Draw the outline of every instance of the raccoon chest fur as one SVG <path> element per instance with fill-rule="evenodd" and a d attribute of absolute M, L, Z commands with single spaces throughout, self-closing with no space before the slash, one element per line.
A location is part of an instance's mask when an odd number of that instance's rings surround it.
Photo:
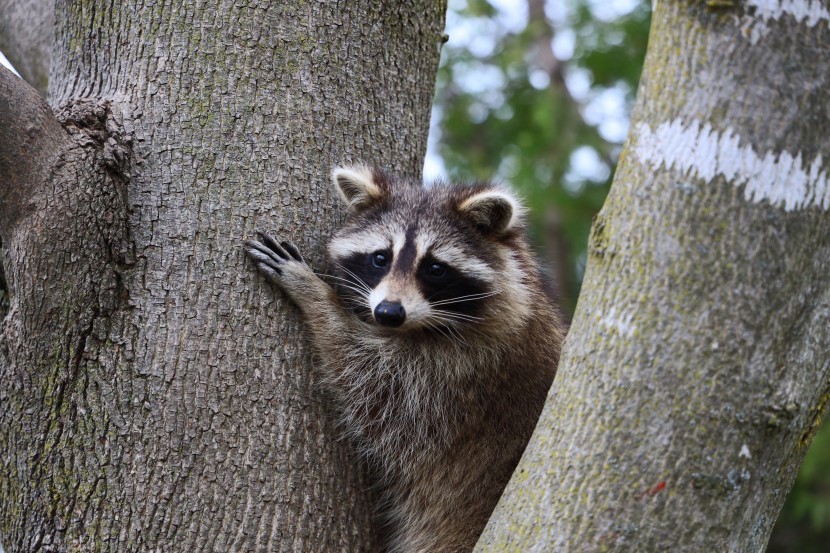
<path fill-rule="evenodd" d="M 482 422 L 488 394 L 477 372 L 500 364 L 502 352 L 465 347 L 454 344 L 431 343 L 435 338 L 425 336 L 413 343 L 395 344 L 373 353 L 357 349 L 357 355 L 345 362 L 343 358 L 332 359 L 324 374 L 334 376 L 334 380 L 326 381 L 327 387 L 337 389 L 335 396 L 343 428 L 371 461 L 388 471 L 401 470 L 421 457 L 429 458 L 446 449 L 474 424 Z"/>
<path fill-rule="evenodd" d="M 449 185 L 440 183 L 428 188 L 361 166 L 337 168 L 332 175 L 335 188 L 352 215 L 329 243 L 330 284 L 320 279 L 303 261 L 297 248 L 260 232 L 259 239 L 245 242 L 248 253 L 261 273 L 294 301 L 302 312 L 319 358 L 319 379 L 335 403 L 340 426 L 365 461 L 383 496 L 378 511 L 390 552 L 466 552 L 472 549 L 529 440 L 554 375 L 565 328 L 542 280 L 526 236 L 523 204 L 508 190 L 488 184 Z"/>

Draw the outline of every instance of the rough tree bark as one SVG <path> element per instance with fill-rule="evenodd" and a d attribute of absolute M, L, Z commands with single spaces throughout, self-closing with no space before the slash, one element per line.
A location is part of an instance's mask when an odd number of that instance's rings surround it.
<path fill-rule="evenodd" d="M 260 227 L 295 241 L 319 268 L 328 235 L 342 216 L 326 177 L 334 163 L 361 159 L 375 161 L 401 174 L 420 174 L 445 10 L 444 2 L 201 2 L 176 0 L 123 2 L 58 2 L 48 107 L 30 87 L 0 67 L 0 224 L 11 303 L 0 341 L 0 542 L 6 551 L 372 551 L 374 542 L 365 484 L 326 418 L 309 373 L 309 358 L 294 311 L 244 261 L 240 240 Z"/>
<path fill-rule="evenodd" d="M 574 321 L 545 411 L 521 463 L 477 547 L 477 551 L 736 551 L 763 551 L 776 518 L 830 397 L 830 192 L 827 162 L 830 157 L 830 64 L 830 14 L 825 4 L 811 0 L 657 1 L 650 43 L 630 136 L 607 203 L 595 221 L 586 276 Z"/>

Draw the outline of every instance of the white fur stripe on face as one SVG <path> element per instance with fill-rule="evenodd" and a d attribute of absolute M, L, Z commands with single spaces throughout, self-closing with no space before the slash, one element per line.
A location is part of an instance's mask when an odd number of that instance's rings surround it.
<path fill-rule="evenodd" d="M 370 253 L 389 248 L 390 244 L 388 238 L 380 234 L 375 230 L 365 231 L 334 238 L 329 244 L 329 252 L 331 256 L 336 259 L 342 259 L 357 253 Z"/>
<path fill-rule="evenodd" d="M 446 264 L 464 273 L 488 283 L 494 282 L 496 277 L 495 273 L 491 267 L 481 260 L 465 252 L 459 247 L 449 244 L 436 244 L 437 240 L 434 234 L 429 229 L 425 229 L 415 237 L 417 256 L 417 264 L 427 252 L 434 256 L 438 261 Z"/>
<path fill-rule="evenodd" d="M 494 270 L 483 261 L 473 256 L 466 253 L 458 247 L 451 245 L 437 245 L 431 251 L 432 255 L 439 261 L 445 263 L 464 274 L 471 276 L 488 283 L 494 282 L 496 277 Z"/>
<path fill-rule="evenodd" d="M 392 251 L 393 255 L 393 261 L 397 258 L 400 252 L 405 244 L 405 234 L 401 232 L 396 234 L 393 239 Z"/>

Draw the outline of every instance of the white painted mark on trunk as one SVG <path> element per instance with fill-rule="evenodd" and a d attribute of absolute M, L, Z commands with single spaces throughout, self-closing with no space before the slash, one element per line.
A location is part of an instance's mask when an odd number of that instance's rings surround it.
<path fill-rule="evenodd" d="M 755 9 L 755 15 L 742 18 L 743 22 L 742 28 L 750 39 L 753 44 L 769 32 L 768 22 L 780 19 L 786 15 L 793 17 L 799 23 L 803 23 L 812 28 L 821 22 L 830 23 L 830 12 L 824 5 L 822 0 L 747 0 L 746 5 Z"/>
<path fill-rule="evenodd" d="M 830 21 L 830 12 L 823 4 L 823 0 L 747 0 L 746 5 L 756 8 L 756 16 L 761 18 L 765 22 L 779 19 L 785 15 L 790 15 L 798 22 L 805 22 L 810 28 L 822 21 Z"/>
<path fill-rule="evenodd" d="M 708 182 L 721 175 L 734 186 L 744 186 L 744 199 L 758 203 L 766 201 L 777 207 L 783 207 L 786 211 L 799 210 L 814 206 L 826 209 L 830 208 L 830 179 L 820 154 L 809 163 L 804 163 L 800 152 L 794 156 L 787 151 L 758 153 L 750 146 L 741 144 L 743 140 L 730 127 L 723 133 L 714 130 L 708 123 L 702 124 L 696 120 L 686 126 L 678 119 L 660 125 L 654 132 L 646 123 L 638 123 L 635 131 L 636 141 L 633 151 L 641 162 L 655 169 L 664 166 L 686 177 L 703 179 Z"/>

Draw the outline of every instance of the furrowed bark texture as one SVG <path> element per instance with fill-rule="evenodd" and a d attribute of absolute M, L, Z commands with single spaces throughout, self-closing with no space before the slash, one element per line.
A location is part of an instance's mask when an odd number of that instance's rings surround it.
<path fill-rule="evenodd" d="M 825 96 L 830 84 L 830 25 L 818 2 L 746 2 L 731 7 L 660 0 L 654 14 L 651 39 L 630 137 L 609 198 L 594 224 L 585 283 L 548 403 L 525 455 L 475 550 L 480 551 L 732 551 L 761 552 L 828 401 L 830 328 L 830 228 L 827 161 L 830 157 L 830 108 Z"/>
<path fill-rule="evenodd" d="M 23 78 L 34 87 L 44 98 L 46 95 L 49 75 L 54 24 L 54 0 L 0 0 L 0 49 Z"/>
<path fill-rule="evenodd" d="M 13 302 L 3 328 L 0 375 L 0 540 L 6 551 L 374 551 L 375 541 L 366 483 L 325 412 L 325 401 L 314 388 L 309 355 L 294 308 L 259 278 L 242 256 L 241 240 L 259 227 L 297 243 L 313 266 L 319 269 L 328 237 L 343 215 L 327 178 L 333 164 L 351 160 L 373 161 L 400 173 L 418 175 L 422 164 L 445 8 L 441 2 L 372 3 L 342 2 L 96 2 L 59 2 L 49 99 L 64 129 L 51 142 L 33 131 L 45 171 L 17 184 L 2 176 L 0 201 L 10 196 L 23 216 L 0 205 L 0 223 Z M 0 161 L 23 158 L 19 143 L 0 131 Z M 18 106 L 0 100 L 0 112 L 16 113 Z"/>

